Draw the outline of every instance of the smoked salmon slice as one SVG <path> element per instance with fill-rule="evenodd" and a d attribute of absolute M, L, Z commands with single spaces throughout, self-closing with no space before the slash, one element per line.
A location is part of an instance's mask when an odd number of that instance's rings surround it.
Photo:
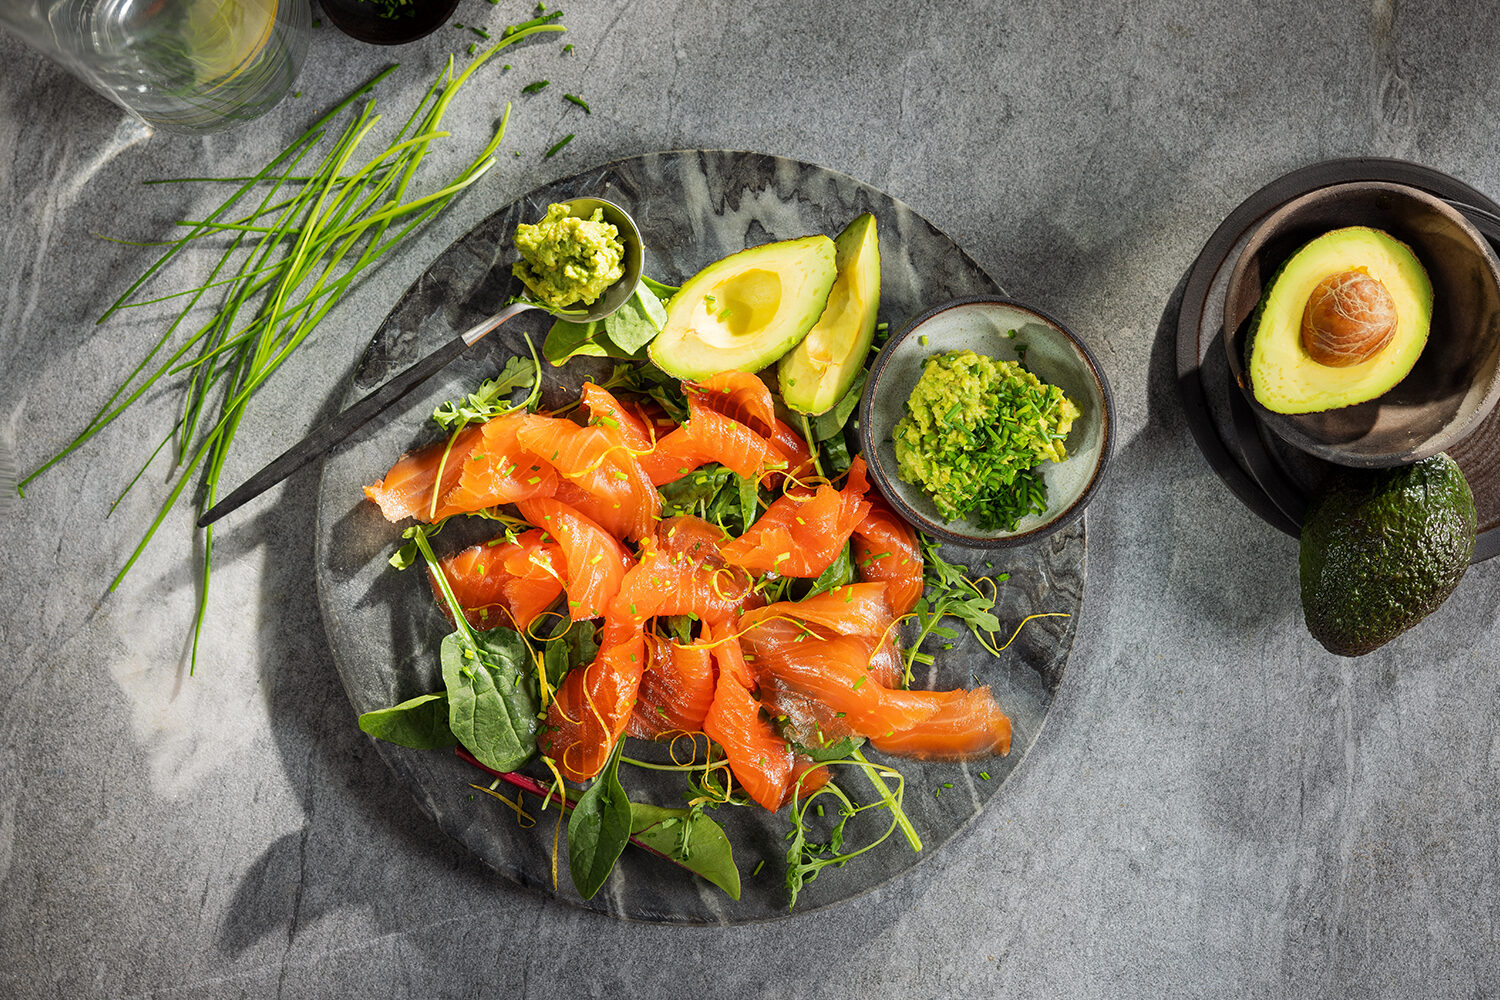
<path fill-rule="evenodd" d="M 611 613 L 638 622 L 657 615 L 693 615 L 708 623 L 726 622 L 738 614 L 750 593 L 753 582 L 742 570 L 726 566 L 713 549 L 692 552 L 673 550 L 668 543 L 644 538 L 635 565 L 623 580 Z"/>
<path fill-rule="evenodd" d="M 527 498 L 553 496 L 558 486 L 558 475 L 551 465 L 520 444 L 517 435 L 527 415 L 521 411 L 490 420 L 481 426 L 481 441 L 460 464 L 461 470 L 458 482 L 442 497 L 441 508 L 450 513 L 468 513 Z"/>
<path fill-rule="evenodd" d="M 697 392 L 688 396 L 690 416 L 686 423 L 659 440 L 654 451 L 642 457 L 641 464 L 653 484 L 662 485 L 674 481 L 711 462 L 718 462 L 743 477 L 750 478 L 760 475 L 767 463 L 770 449 L 767 439 L 745 425 L 709 407 Z"/>
<path fill-rule="evenodd" d="M 780 420 L 775 420 L 773 435 L 769 442 L 769 447 L 776 461 L 772 464 L 781 466 L 780 471 L 769 477 L 768 484 L 775 485 L 777 474 L 792 483 L 796 483 L 811 473 L 815 467 L 811 450 L 802 435 Z M 810 495 L 813 491 L 806 487 L 798 487 L 799 495 Z"/>
<path fill-rule="evenodd" d="M 697 641 L 689 645 L 682 645 L 649 633 L 644 637 L 648 656 L 637 699 L 627 730 L 628 735 L 652 740 L 701 731 L 715 693 L 716 679 L 712 654 L 712 634 L 706 629 Z"/>
<path fill-rule="evenodd" d="M 856 583 L 842 586 L 800 601 L 781 601 L 745 612 L 740 619 L 741 630 L 747 630 L 774 619 L 790 619 L 823 627 L 837 634 L 882 638 L 886 636 L 893 618 L 884 583 Z"/>
<path fill-rule="evenodd" d="M 440 500 L 458 483 L 469 455 L 482 441 L 481 426 L 472 426 L 460 431 L 450 446 L 446 438 L 402 456 L 380 481 L 364 488 L 365 495 L 376 504 L 388 521 L 397 522 L 409 517 L 425 522 L 440 519 L 448 514 Z M 435 518 L 433 514 L 434 484 L 439 500 Z"/>
<path fill-rule="evenodd" d="M 705 405 L 729 418 L 747 426 L 763 438 L 771 438 L 776 422 L 773 400 L 769 387 L 753 373 L 728 370 L 697 383 L 683 383 L 682 387 L 690 402 L 696 397 Z"/>
<path fill-rule="evenodd" d="M 758 573 L 774 572 L 781 576 L 816 577 L 831 564 L 870 509 L 870 502 L 862 497 L 867 488 L 862 457 L 857 457 L 851 467 L 846 485 L 842 491 L 825 484 L 807 498 L 788 493 L 777 499 L 744 535 L 724 547 L 722 553 L 728 562 Z"/>
<path fill-rule="evenodd" d="M 518 535 L 514 542 L 505 542 L 501 539 L 472 546 L 439 561 L 439 565 L 468 623 L 476 629 L 486 630 L 502 626 L 524 631 L 562 592 L 560 552 L 556 543 L 544 540 L 544 533 L 538 528 Z M 452 622 L 452 614 L 440 591 L 436 577 L 429 568 L 429 579 L 439 606 Z"/>
<path fill-rule="evenodd" d="M 517 440 L 528 450 L 551 464 L 559 474 L 595 500 L 585 513 L 617 538 L 638 539 L 652 533 L 660 513 L 660 496 L 634 456 L 615 438 L 602 427 L 582 427 L 568 419 L 526 414 L 517 432 Z"/>
<path fill-rule="evenodd" d="M 795 792 L 805 795 L 827 782 L 827 768 L 816 765 L 804 756 L 795 754 L 787 743 L 760 714 L 760 707 L 741 678 L 732 660 L 739 648 L 733 639 L 715 646 L 714 656 L 721 666 L 714 696 L 703 724 L 703 731 L 723 749 L 735 779 L 751 798 L 766 809 L 776 811 Z"/>
<path fill-rule="evenodd" d="M 1011 731 L 1009 719 L 1000 711 L 987 688 L 941 692 L 890 689 L 873 682 L 869 668 L 871 648 L 867 640 L 843 637 L 790 643 L 756 658 L 763 697 L 769 706 L 779 706 L 783 690 L 798 693 L 832 716 L 824 725 L 842 724 L 883 751 L 922 758 L 958 759 L 987 753 L 1008 753 Z M 793 712 L 807 703 L 795 700 L 789 707 Z"/>
<path fill-rule="evenodd" d="M 516 505 L 524 518 L 556 541 L 561 558 L 562 580 L 567 593 L 570 617 L 575 621 L 602 616 L 620 590 L 621 582 L 634 561 L 619 542 L 599 525 L 574 509 L 552 498 L 532 498 L 519 501 Z"/>
<path fill-rule="evenodd" d="M 558 688 L 537 741 L 541 751 L 556 761 L 564 777 L 578 783 L 594 777 L 602 768 L 629 721 L 645 667 L 645 643 L 640 629 L 632 624 L 606 618 L 599 651 L 592 663 L 571 670 Z"/>
<path fill-rule="evenodd" d="M 898 617 L 906 614 L 913 608 L 923 592 L 923 561 L 914 530 L 899 518 L 879 499 L 870 499 L 871 508 L 855 528 L 852 537 L 852 552 L 855 566 L 862 580 L 884 582 L 892 611 Z"/>
<path fill-rule="evenodd" d="M 649 426 L 641 413 L 628 407 L 606 390 L 594 383 L 584 383 L 581 399 L 582 405 L 590 417 L 590 425 L 599 426 L 632 452 L 639 455 L 651 451 L 655 445 L 654 427 Z"/>
<path fill-rule="evenodd" d="M 1009 753 L 1012 734 L 1011 721 L 996 704 L 987 686 L 971 690 L 948 693 L 959 696 L 947 701 L 931 716 L 911 728 L 870 737 L 871 744 L 882 752 L 921 759 L 963 759 L 994 754 L 1005 755 Z M 930 692 L 905 692 L 909 694 L 930 694 Z"/>

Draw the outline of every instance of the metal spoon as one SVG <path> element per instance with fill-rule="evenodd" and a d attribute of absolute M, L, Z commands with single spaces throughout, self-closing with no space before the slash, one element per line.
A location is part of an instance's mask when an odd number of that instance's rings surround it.
<path fill-rule="evenodd" d="M 340 442 L 365 423 L 425 381 L 489 333 L 517 315 L 530 310 L 542 310 L 562 319 L 582 323 L 604 319 L 622 307 L 635 293 L 643 271 L 643 246 L 636 223 L 624 209 L 608 200 L 583 197 L 564 202 L 573 218 L 587 218 L 600 209 L 604 221 L 615 225 L 624 248 L 623 273 L 593 304 L 578 310 L 555 309 L 531 300 L 515 302 L 484 320 L 385 383 L 319 427 L 198 518 L 197 527 L 205 527 L 264 492 Z"/>

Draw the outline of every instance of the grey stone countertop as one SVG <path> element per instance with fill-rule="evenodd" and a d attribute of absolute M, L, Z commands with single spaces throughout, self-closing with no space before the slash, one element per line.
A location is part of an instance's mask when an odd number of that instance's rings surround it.
<path fill-rule="evenodd" d="M 1500 630 L 1494 614 L 1498 564 L 1474 566 L 1451 601 L 1416 630 L 1360 661 L 1333 658 L 1305 633 L 1296 588 L 1296 544 L 1242 507 L 1199 455 L 1175 396 L 1169 300 L 1213 228 L 1247 194 L 1288 170 L 1333 156 L 1410 158 L 1500 195 L 1498 29 L 1475 4 L 1265 2 L 772 4 L 642 2 L 566 6 L 572 55 L 550 42 L 509 57 L 516 71 L 482 76 L 452 121 L 458 139 L 476 143 L 504 99 L 518 102 L 497 169 L 361 283 L 255 402 L 224 478 L 235 484 L 336 404 L 368 335 L 427 262 L 489 212 L 535 186 L 616 157 L 668 148 L 747 148 L 826 164 L 892 193 L 955 238 L 1008 293 L 1060 317 L 1088 340 L 1114 381 L 1120 437 L 1111 476 L 1088 513 L 1089 575 L 1078 639 L 1045 733 L 1003 792 L 957 841 L 890 886 L 817 914 L 728 929 L 636 925 L 597 916 L 510 886 L 436 831 L 357 729 L 327 648 L 313 581 L 314 474 L 298 475 L 219 531 L 204 648 L 194 677 L 183 664 L 197 586 L 188 512 L 176 513 L 118 591 L 105 592 L 166 490 L 155 472 L 106 520 L 109 505 L 171 421 L 175 396 L 154 395 L 0 511 L 0 996 L 15 997 L 645 996 L 1473 997 L 1500 991 L 1496 928 L 1500 896 Z M 0 39 L 0 435 L 27 471 L 68 440 L 160 330 L 155 316 L 91 322 L 140 270 L 145 252 L 97 236 L 158 240 L 208 197 L 196 189 L 141 186 L 147 178 L 245 171 L 282 146 L 320 109 L 398 56 L 382 101 L 404 108 L 470 35 L 452 28 L 394 52 L 359 45 L 325 27 L 315 32 L 297 97 L 246 129 L 200 138 L 149 133 L 15 40 Z M 457 19 L 493 27 L 530 15 L 527 4 L 465 0 Z M 593 115 L 571 114 L 558 92 L 583 93 Z M 519 86 L 545 74 L 552 90 L 523 98 Z M 565 131 L 578 137 L 553 159 L 541 155 Z"/>

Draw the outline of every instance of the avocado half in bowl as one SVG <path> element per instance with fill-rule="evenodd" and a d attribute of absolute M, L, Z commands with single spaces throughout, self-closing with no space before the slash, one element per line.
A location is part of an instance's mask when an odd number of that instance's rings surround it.
<path fill-rule="evenodd" d="M 1083 342 L 1060 323 L 1039 311 L 996 296 L 977 296 L 941 304 L 919 315 L 882 347 L 870 371 L 858 418 L 861 444 L 873 483 L 900 515 L 934 538 L 976 548 L 1002 548 L 1028 544 L 1077 521 L 1101 484 L 1113 447 L 1113 400 L 1103 369 Z M 946 516 L 932 493 L 902 478 L 895 442 L 899 423 L 911 413 L 908 404 L 933 357 L 967 351 L 993 363 L 1016 362 L 1043 384 L 1057 387 L 1078 410 L 1061 441 L 1065 454 L 1061 461 L 1043 460 L 1033 470 L 1045 485 L 1045 506 L 1041 513 L 1026 513 L 1010 529 L 986 524 L 982 509 L 956 519 Z M 1006 426 L 982 420 L 968 430 L 978 438 L 992 430 L 1004 435 Z M 943 421 L 952 425 L 967 420 L 967 415 Z"/>
<path fill-rule="evenodd" d="M 1451 447 L 1478 427 L 1500 397 L 1500 262 L 1484 237 L 1454 207 L 1420 189 L 1383 182 L 1355 182 L 1321 188 L 1279 206 L 1250 231 L 1229 278 L 1225 301 L 1224 342 L 1231 370 L 1263 426 L 1298 450 L 1338 465 L 1373 468 L 1410 464 Z"/>

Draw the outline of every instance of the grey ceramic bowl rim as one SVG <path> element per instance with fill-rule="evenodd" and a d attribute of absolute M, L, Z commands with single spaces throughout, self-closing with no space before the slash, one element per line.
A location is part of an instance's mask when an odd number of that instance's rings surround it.
<path fill-rule="evenodd" d="M 1342 467 L 1373 469 L 1401 467 L 1425 460 L 1456 445 L 1477 430 L 1500 400 L 1500 369 L 1489 373 L 1490 384 L 1474 412 L 1438 431 L 1412 450 L 1398 455 L 1388 453 L 1372 458 L 1359 458 L 1306 434 L 1307 441 L 1298 440 L 1300 414 L 1278 414 L 1265 408 L 1256 398 L 1248 380 L 1248 367 L 1238 353 L 1244 349 L 1243 338 L 1228 328 L 1228 315 L 1222 317 L 1222 344 L 1238 388 L 1255 413 L 1257 424 L 1266 428 L 1293 449 Z M 1226 313 L 1235 289 L 1246 281 L 1245 272 L 1252 251 L 1258 251 L 1267 241 L 1267 231 L 1273 226 L 1282 225 L 1292 210 L 1347 190 L 1385 191 L 1422 205 L 1453 224 L 1466 238 L 1493 283 L 1500 288 L 1500 255 L 1469 218 L 1445 197 L 1404 182 L 1380 179 L 1338 181 L 1317 187 L 1282 201 L 1247 228 L 1247 237 L 1229 274 L 1225 302 Z"/>
<path fill-rule="evenodd" d="M 1111 389 L 1100 365 L 1088 346 L 1064 324 L 1041 310 L 999 295 L 975 295 L 942 303 L 919 314 L 884 344 L 870 373 L 868 384 L 859 408 L 859 438 L 870 475 L 882 496 L 902 517 L 925 533 L 946 542 L 982 549 L 1001 549 L 1025 545 L 1058 531 L 1081 517 L 1100 485 L 1112 455 L 1114 439 L 1114 409 Z M 1075 500 L 1051 519 L 1027 531 L 1003 536 L 961 534 L 921 514 L 904 500 L 881 460 L 874 440 L 870 413 L 874 400 L 881 390 L 881 381 L 893 349 L 931 319 L 952 309 L 983 304 L 1004 306 L 1035 317 L 1040 323 L 1061 333 L 1078 351 L 1097 386 L 1104 405 L 1101 421 L 1102 442 L 1088 484 Z"/>

